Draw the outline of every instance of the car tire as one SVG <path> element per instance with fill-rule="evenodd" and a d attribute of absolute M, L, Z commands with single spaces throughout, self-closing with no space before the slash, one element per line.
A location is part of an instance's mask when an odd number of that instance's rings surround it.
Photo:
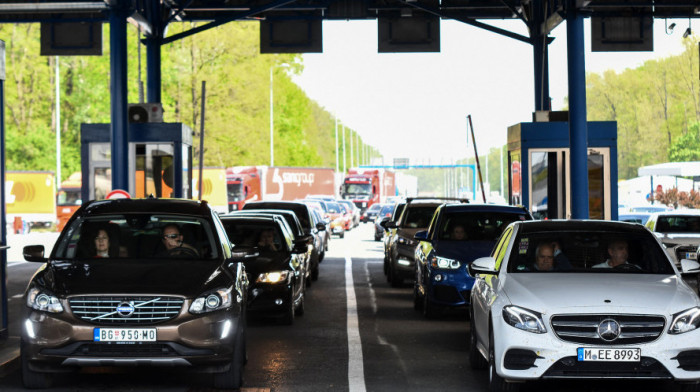
<path fill-rule="evenodd" d="M 28 355 L 24 352 L 24 345 L 23 341 L 20 345 L 21 368 L 22 380 L 24 387 L 28 389 L 45 389 L 50 387 L 53 383 L 53 374 L 47 373 L 36 372 L 29 369 Z"/>
<path fill-rule="evenodd" d="M 440 316 L 441 312 L 440 307 L 432 302 L 426 292 L 426 294 L 423 297 L 422 311 L 423 315 L 426 319 L 434 319 Z"/>
<path fill-rule="evenodd" d="M 280 320 L 280 324 L 287 325 L 293 325 L 294 321 L 295 313 L 295 307 L 294 303 L 293 292 L 290 292 L 284 312 Z"/>
<path fill-rule="evenodd" d="M 312 270 L 311 275 L 311 280 L 315 281 L 318 280 L 319 276 L 319 267 L 318 265 Z"/>
<path fill-rule="evenodd" d="M 344 232 L 343 232 L 339 234 L 339 238 L 342 238 L 340 239 L 344 238 L 345 234 Z"/>
<path fill-rule="evenodd" d="M 325 250 L 323 251 L 319 254 L 319 263 L 322 262 L 325 256 Z"/>
<path fill-rule="evenodd" d="M 477 370 L 482 370 L 488 368 L 489 364 L 488 360 L 478 351 L 477 344 L 477 339 L 475 327 L 473 321 L 470 326 L 470 343 L 469 360 L 471 368 Z"/>
<path fill-rule="evenodd" d="M 236 343 L 234 355 L 227 371 L 220 373 L 216 373 L 213 375 L 212 386 L 216 389 L 232 389 L 236 390 L 240 389 L 243 384 L 243 375 L 244 369 L 247 359 L 246 339 L 243 331 L 239 331 L 236 339 Z M 246 328 L 244 325 L 242 329 Z"/>
<path fill-rule="evenodd" d="M 380 241 L 381 239 L 381 237 L 378 237 L 375 233 L 374 240 L 375 241 Z"/>
<path fill-rule="evenodd" d="M 488 363 L 489 371 L 489 392 L 518 392 L 522 384 L 520 383 L 510 383 L 497 374 L 495 363 L 494 342 L 493 335 L 493 331 L 490 331 L 489 348 L 489 359 Z"/>
<path fill-rule="evenodd" d="M 383 264 L 383 271 L 385 276 L 388 276 L 388 272 L 389 268 L 388 265 L 389 265 L 388 261 L 385 256 Z"/>

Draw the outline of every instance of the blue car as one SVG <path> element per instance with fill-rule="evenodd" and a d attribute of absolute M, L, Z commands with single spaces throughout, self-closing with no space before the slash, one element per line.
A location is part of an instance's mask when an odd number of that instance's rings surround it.
<path fill-rule="evenodd" d="M 532 216 L 524 207 L 488 204 L 442 204 L 437 210 L 428 230 L 417 232 L 414 237 L 419 243 L 415 250 L 415 268 L 416 278 L 414 288 L 414 306 L 416 310 L 421 310 L 426 318 L 438 317 L 444 309 L 464 307 L 468 306 L 474 279 L 468 272 L 468 265 L 475 259 L 490 255 L 492 250 L 503 230 L 513 221 L 532 220 Z"/>

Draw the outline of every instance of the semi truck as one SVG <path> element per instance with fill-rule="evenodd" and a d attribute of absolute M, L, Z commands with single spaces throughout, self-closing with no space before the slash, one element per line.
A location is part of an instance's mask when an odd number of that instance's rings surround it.
<path fill-rule="evenodd" d="M 50 227 L 56 222 L 55 181 L 54 173 L 45 171 L 7 171 L 5 180 L 6 222 L 10 224 L 19 223 L 22 227 L 13 227 L 14 232 L 22 231 L 34 227 Z"/>
<path fill-rule="evenodd" d="M 228 167 L 226 177 L 229 211 L 240 210 L 246 202 L 258 200 L 273 201 L 291 201 L 304 198 L 308 195 L 335 195 L 334 171 L 330 168 L 294 167 L 245 166 Z"/>
<path fill-rule="evenodd" d="M 383 169 L 369 169 L 353 168 L 348 170 L 340 190 L 340 198 L 345 199 L 352 200 L 355 205 L 360 208 L 362 213 L 373 204 L 386 202 L 388 197 L 397 195 L 396 186 L 396 177 L 395 172 Z"/>

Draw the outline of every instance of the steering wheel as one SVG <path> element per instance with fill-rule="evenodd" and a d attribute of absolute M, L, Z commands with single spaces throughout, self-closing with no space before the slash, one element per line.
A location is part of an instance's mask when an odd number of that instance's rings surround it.
<path fill-rule="evenodd" d="M 199 256 L 196 250 L 187 247 L 183 247 L 181 246 L 179 247 L 174 248 L 170 249 L 167 253 L 167 256 L 176 257 L 195 258 Z"/>
<path fill-rule="evenodd" d="M 642 268 L 635 264 L 627 263 L 626 263 L 615 266 L 614 269 L 622 271 L 642 272 Z"/>

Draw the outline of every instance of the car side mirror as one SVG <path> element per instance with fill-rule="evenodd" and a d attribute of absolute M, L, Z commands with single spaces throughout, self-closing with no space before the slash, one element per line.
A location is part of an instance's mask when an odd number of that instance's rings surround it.
<path fill-rule="evenodd" d="M 475 260 L 468 265 L 470 275 L 475 276 L 478 274 L 488 274 L 492 275 L 497 274 L 496 265 L 496 260 L 492 257 L 483 257 Z"/>
<path fill-rule="evenodd" d="M 316 224 L 316 229 L 320 231 L 325 231 L 326 229 L 326 224 L 320 222 Z"/>
<path fill-rule="evenodd" d="M 302 254 L 307 252 L 308 250 L 308 244 L 305 242 L 299 241 L 295 241 L 291 253 L 296 254 Z"/>
<path fill-rule="evenodd" d="M 686 259 L 681 259 L 681 272 L 682 274 L 686 274 L 699 273 L 700 271 L 700 263 L 694 260 Z"/>
<path fill-rule="evenodd" d="M 398 227 L 395 221 L 389 221 L 385 223 L 383 227 L 387 229 L 396 229 Z"/>
<path fill-rule="evenodd" d="M 45 249 L 43 245 L 30 245 L 23 248 L 23 256 L 26 261 L 35 262 L 47 262 L 47 260 L 44 256 Z"/>
<path fill-rule="evenodd" d="M 423 230 L 415 233 L 414 238 L 415 240 L 420 241 L 427 241 L 428 237 L 428 232 L 427 230 Z"/>
<path fill-rule="evenodd" d="M 309 234 L 302 236 L 296 241 L 294 242 L 302 242 L 305 244 L 309 244 L 313 243 L 314 236 Z"/>

